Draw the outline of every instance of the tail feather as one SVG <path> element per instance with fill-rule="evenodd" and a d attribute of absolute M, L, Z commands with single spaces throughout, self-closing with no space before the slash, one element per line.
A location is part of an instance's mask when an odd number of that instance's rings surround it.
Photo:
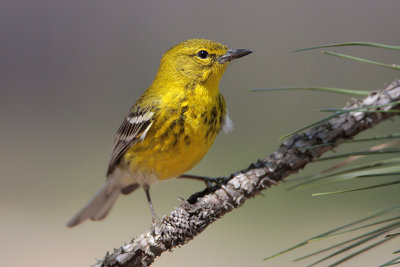
<path fill-rule="evenodd" d="M 67 226 L 72 227 L 77 225 L 88 219 L 95 220 L 93 221 L 102 220 L 107 215 L 120 194 L 121 192 L 121 186 L 112 179 L 109 179 L 103 186 L 94 196 L 88 203 L 85 207 L 80 210 L 75 216 L 68 221 Z"/>

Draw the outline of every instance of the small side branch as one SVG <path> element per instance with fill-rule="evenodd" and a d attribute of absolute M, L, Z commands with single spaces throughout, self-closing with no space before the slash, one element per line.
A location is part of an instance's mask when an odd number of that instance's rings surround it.
<path fill-rule="evenodd" d="M 290 174 L 297 172 L 307 164 L 327 151 L 332 149 L 335 145 L 322 146 L 309 149 L 309 147 L 329 143 L 338 145 L 340 141 L 352 138 L 357 134 L 399 113 L 389 113 L 349 112 L 338 116 L 303 133 L 295 135 L 283 142 L 277 151 L 265 158 L 253 163 L 246 169 L 230 175 L 230 181 L 223 185 L 194 194 L 171 212 L 169 216 L 164 216 L 159 225 L 152 225 L 150 231 L 139 236 L 127 244 L 109 253 L 94 266 L 150 266 L 156 257 L 171 249 L 185 244 L 203 231 L 209 225 L 233 209 L 241 206 L 246 200 L 259 194 L 263 190 L 281 181 Z M 345 107 L 349 109 L 361 107 L 371 107 L 382 106 L 382 110 L 400 109 L 400 105 L 394 102 L 400 101 L 400 80 L 396 80 L 385 88 L 371 93 L 369 97 Z"/>

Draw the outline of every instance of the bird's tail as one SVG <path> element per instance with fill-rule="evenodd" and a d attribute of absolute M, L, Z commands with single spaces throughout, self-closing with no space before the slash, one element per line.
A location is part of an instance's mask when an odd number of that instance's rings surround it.
<path fill-rule="evenodd" d="M 113 179 L 108 179 L 108 180 L 87 204 L 84 208 L 83 208 L 72 218 L 68 221 L 67 226 L 72 227 L 77 225 L 88 219 L 95 220 L 93 221 L 101 220 L 107 215 L 120 194 L 122 187 L 118 182 Z M 139 186 L 137 186 L 133 189 L 135 189 Z"/>

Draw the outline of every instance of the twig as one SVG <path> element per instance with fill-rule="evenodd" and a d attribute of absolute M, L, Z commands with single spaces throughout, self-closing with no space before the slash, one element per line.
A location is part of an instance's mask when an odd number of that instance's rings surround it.
<path fill-rule="evenodd" d="M 108 254 L 94 266 L 148 266 L 153 263 L 155 258 L 164 252 L 183 245 L 202 232 L 205 228 L 228 212 L 242 205 L 246 200 L 259 194 L 263 190 L 281 181 L 290 174 L 297 172 L 310 162 L 325 152 L 330 150 L 342 140 L 350 139 L 360 132 L 367 129 L 384 120 L 399 114 L 389 113 L 366 113 L 357 111 L 342 114 L 301 134 L 296 134 L 282 143 L 277 151 L 265 158 L 253 163 L 246 169 L 231 175 L 229 181 L 224 185 L 193 194 L 187 201 L 183 201 L 181 205 L 171 212 L 169 216 L 164 216 L 159 225 L 152 225 L 150 231 L 141 235 L 125 245 Z M 348 109 L 363 107 L 380 106 L 400 100 L 400 80 L 396 80 L 385 88 L 371 93 L 367 98 L 347 106 Z M 384 106 L 383 110 L 399 109 L 400 105 L 396 104 Z M 309 149 L 305 148 L 327 143 L 331 143 L 333 145 L 319 146 Z"/>

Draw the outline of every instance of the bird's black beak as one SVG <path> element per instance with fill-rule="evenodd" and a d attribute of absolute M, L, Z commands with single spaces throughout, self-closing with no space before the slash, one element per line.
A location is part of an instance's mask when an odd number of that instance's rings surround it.
<path fill-rule="evenodd" d="M 218 58 L 217 59 L 218 62 L 222 64 L 225 63 L 229 62 L 233 60 L 247 55 L 252 53 L 253 51 L 254 50 L 246 49 L 229 49 L 226 54 Z"/>

